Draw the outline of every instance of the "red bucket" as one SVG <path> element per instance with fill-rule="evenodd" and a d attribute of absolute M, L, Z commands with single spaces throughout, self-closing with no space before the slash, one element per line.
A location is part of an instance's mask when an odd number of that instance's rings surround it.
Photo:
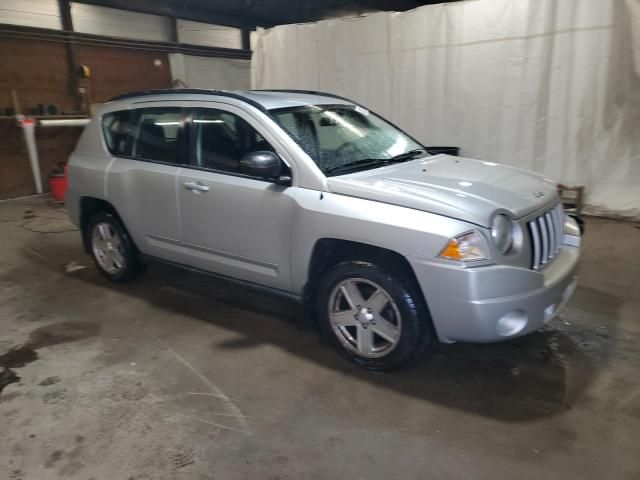
<path fill-rule="evenodd" d="M 57 169 L 49 175 L 49 184 L 52 195 L 54 200 L 58 202 L 63 202 L 67 188 L 67 166 L 65 165 L 60 174 L 58 169 Z"/>

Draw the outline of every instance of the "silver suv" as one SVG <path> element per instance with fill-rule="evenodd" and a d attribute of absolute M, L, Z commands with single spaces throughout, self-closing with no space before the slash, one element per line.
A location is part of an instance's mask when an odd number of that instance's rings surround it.
<path fill-rule="evenodd" d="M 436 338 L 442 342 L 488 342 L 504 340 L 536 331 L 554 316 L 574 292 L 581 234 L 575 221 L 563 213 L 555 183 L 537 174 L 490 162 L 444 155 L 430 155 L 423 145 L 384 119 L 352 101 L 334 95 L 303 91 L 224 91 L 184 89 L 127 94 L 108 101 L 84 131 L 70 160 L 67 203 L 73 221 L 82 228 L 84 245 L 105 277 L 117 283 L 132 279 L 140 272 L 146 256 L 290 295 L 313 307 L 305 309 L 342 353 L 367 369 L 391 368 L 416 357 Z"/>

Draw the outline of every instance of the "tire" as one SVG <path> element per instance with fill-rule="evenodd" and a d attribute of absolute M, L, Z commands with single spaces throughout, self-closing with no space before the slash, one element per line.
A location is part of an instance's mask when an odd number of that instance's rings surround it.
<path fill-rule="evenodd" d="M 123 283 L 134 279 L 143 272 L 144 266 L 141 262 L 136 248 L 120 220 L 110 212 L 100 212 L 93 215 L 88 222 L 85 234 L 89 242 L 91 254 L 98 269 L 103 276 L 114 283 Z"/>
<path fill-rule="evenodd" d="M 432 338 L 431 320 L 421 295 L 414 281 L 403 269 L 369 262 L 352 260 L 336 264 L 327 271 L 320 281 L 316 302 L 316 307 L 322 332 L 344 357 L 362 367 L 372 370 L 389 370 L 408 363 L 426 350 Z"/>

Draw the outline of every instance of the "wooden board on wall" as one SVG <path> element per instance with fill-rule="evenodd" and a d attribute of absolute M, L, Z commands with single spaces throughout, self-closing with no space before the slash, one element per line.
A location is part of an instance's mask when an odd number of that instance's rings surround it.
<path fill-rule="evenodd" d="M 5 114 L 4 109 L 12 106 L 10 90 L 15 89 L 19 94 L 22 109 L 25 113 L 41 104 L 57 106 L 60 112 L 71 112 L 78 103 L 70 90 L 66 52 L 64 44 L 56 42 L 3 38 L 0 42 L 0 115 Z M 91 68 L 91 83 L 92 102 L 103 102 L 112 96 L 130 91 L 171 87 L 171 75 L 166 53 L 118 47 L 84 46 L 77 47 L 78 62 Z M 35 193 L 28 157 L 21 131 L 15 126 L 12 120 L 0 120 L 0 199 L 27 195 Z M 46 189 L 46 178 L 57 162 L 66 161 L 74 147 L 80 132 L 79 128 L 66 127 L 62 128 L 38 128 L 36 134 L 42 173 Z"/>

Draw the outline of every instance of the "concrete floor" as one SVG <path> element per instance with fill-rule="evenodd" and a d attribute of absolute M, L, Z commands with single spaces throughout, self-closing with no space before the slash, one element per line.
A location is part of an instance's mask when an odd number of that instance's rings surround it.
<path fill-rule="evenodd" d="M 0 478 L 42 480 L 52 478 L 105 479 L 489 479 L 640 479 L 640 229 L 633 224 L 597 219 L 588 220 L 579 290 L 562 314 L 541 332 L 504 344 L 440 346 L 414 368 L 387 374 L 368 373 L 343 361 L 311 331 L 298 329 L 295 304 L 167 267 L 153 266 L 138 282 L 121 287 L 105 282 L 82 251 L 78 234 L 61 211 L 40 198 L 0 203 L 0 362 L 5 368 L 0 378 Z"/>

